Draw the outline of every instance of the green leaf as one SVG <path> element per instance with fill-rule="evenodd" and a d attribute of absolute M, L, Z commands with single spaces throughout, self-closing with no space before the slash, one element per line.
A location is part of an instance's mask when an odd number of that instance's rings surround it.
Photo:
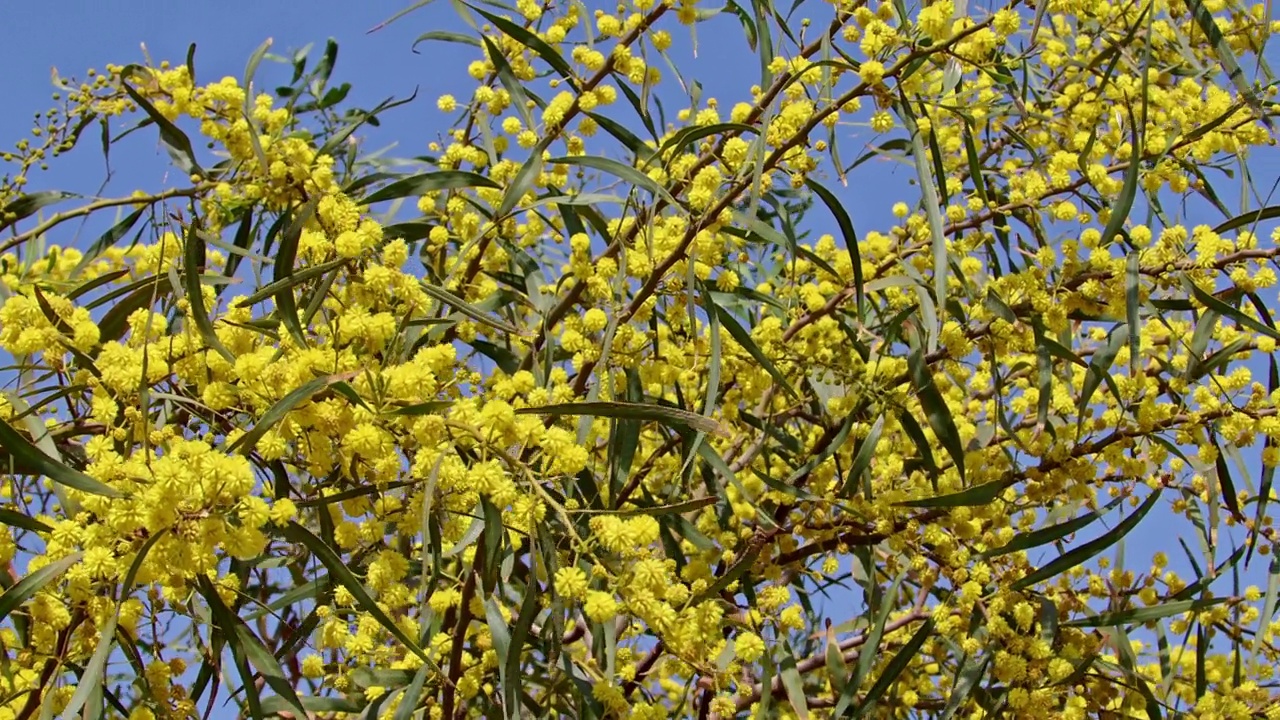
<path fill-rule="evenodd" d="M 1235 86 L 1240 96 L 1250 105 L 1269 128 L 1273 127 L 1269 115 L 1263 107 L 1261 102 L 1246 78 L 1242 69 L 1237 61 L 1229 43 L 1219 27 L 1213 14 L 1200 0 L 1187 0 L 1187 5 L 1192 11 L 1194 17 L 1201 30 L 1212 45 L 1224 72 Z"/>
<path fill-rule="evenodd" d="M 63 191 L 40 191 L 33 193 L 20 195 L 5 205 L 0 214 L 0 227 L 7 227 L 35 214 L 44 208 L 65 200 L 81 196 Z"/>
<path fill-rule="evenodd" d="M 709 587 L 693 599 L 690 605 L 695 606 L 707 600 L 719 597 L 722 592 L 751 569 L 762 552 L 762 546 L 752 546 L 745 554 L 739 558 Z"/>
<path fill-rule="evenodd" d="M 904 571 L 894 579 L 887 592 L 882 593 L 874 580 L 868 577 L 864 586 L 864 594 L 870 600 L 865 605 L 863 616 L 867 618 L 868 626 L 863 647 L 880 648 L 886 623 L 895 605 L 894 601 L 907 575 Z M 859 653 L 853 677 L 846 683 L 839 696 L 834 714 L 837 717 L 842 717 L 869 675 L 876 659 L 876 653 Z M 855 564 L 863 561 L 855 559 Z"/>
<path fill-rule="evenodd" d="M 216 351 L 233 364 L 236 358 L 223 344 L 217 336 L 204 304 L 200 276 L 205 260 L 205 246 L 203 241 L 195 231 L 196 226 L 192 225 L 185 231 L 185 250 L 183 280 L 188 301 L 190 315 L 206 346 Z"/>
<path fill-rule="evenodd" d="M 319 714 L 342 713 L 358 715 L 364 707 L 352 700 L 347 698 L 312 696 L 298 696 L 297 701 L 310 713 Z M 278 715 L 282 711 L 294 712 L 292 703 L 283 697 L 272 696 L 262 699 L 261 706 L 263 713 L 269 715 Z"/>
<path fill-rule="evenodd" d="M 515 110 L 519 114 L 526 127 L 532 128 L 537 126 L 529 108 L 528 96 L 524 86 L 514 74 L 503 52 L 488 36 L 482 35 L 481 39 L 487 51 L 486 56 L 494 64 L 499 81 L 509 94 Z"/>
<path fill-rule="evenodd" d="M 44 533 L 51 532 L 52 528 L 44 523 L 17 510 L 9 508 L 0 507 L 0 523 L 11 527 L 28 530 L 35 532 Z"/>
<path fill-rule="evenodd" d="M 897 503 L 905 507 L 928 508 L 980 506 L 991 503 L 1006 489 L 1010 486 L 1007 481 L 999 480 L 975 486 L 952 494 Z"/>
<path fill-rule="evenodd" d="M 425 293 L 445 305 L 450 306 L 462 314 L 477 322 L 509 334 L 521 335 L 522 331 L 518 328 L 494 317 L 464 300 L 451 292 L 439 286 L 424 281 L 419 284 Z"/>
<path fill-rule="evenodd" d="M 939 720 L 949 720 L 953 717 L 980 682 L 992 660 L 990 656 L 980 658 L 971 658 L 957 671 L 957 678 L 949 695 L 947 703 Z"/>
<path fill-rule="evenodd" d="M 1254 211 L 1249 211 L 1228 220 L 1214 227 L 1212 231 L 1215 234 L 1221 234 L 1247 226 L 1252 227 L 1263 220 L 1280 218 L 1280 206 L 1270 206 Z"/>
<path fill-rule="evenodd" d="M 1139 254 L 1137 250 L 1133 250 L 1129 254 L 1126 265 L 1126 321 L 1128 329 L 1128 342 L 1130 350 L 1130 376 L 1137 377 L 1140 367 L 1141 336 L 1139 324 L 1139 309 L 1140 297 Z"/>
<path fill-rule="evenodd" d="M 1036 530 L 1017 534 L 1006 544 L 979 554 L 981 558 L 988 559 L 1049 544 L 1085 528 L 1124 501 L 1125 497 L 1118 497 L 1110 502 L 1101 511 L 1092 511 L 1074 519 Z"/>
<path fill-rule="evenodd" d="M 1096 350 L 1093 355 L 1089 364 L 1089 369 L 1085 376 L 1079 401 L 1077 406 L 1078 422 L 1078 427 L 1082 427 L 1085 419 L 1085 412 L 1088 407 L 1092 396 L 1099 386 L 1105 379 L 1110 378 L 1110 369 L 1118 352 L 1127 339 L 1127 333 L 1120 332 L 1118 327 L 1110 333 L 1108 344 Z"/>
<path fill-rule="evenodd" d="M 107 249 L 113 246 L 133 228 L 145 213 L 149 211 L 151 207 L 142 207 L 131 213 L 114 225 L 95 240 L 86 250 L 81 260 L 72 274 L 73 277 L 79 277 L 81 272 Z"/>
<path fill-rule="evenodd" d="M 73 695 L 63 711 L 62 720 L 74 720 L 94 692 L 101 692 L 106 664 L 115 644 L 115 634 L 123 601 L 132 595 L 134 585 L 142 564 L 149 552 L 166 532 L 162 530 L 152 534 L 137 552 L 126 574 L 120 589 L 120 603 L 102 630 L 98 646 L 86 665 Z"/>
<path fill-rule="evenodd" d="M 646 162 L 651 162 L 656 156 L 656 151 L 623 125 L 604 115 L 587 111 L 583 113 L 595 122 L 604 130 L 620 142 L 640 159 Z M 625 85 L 619 86 L 625 89 Z"/>
<path fill-rule="evenodd" d="M 305 224 L 315 213 L 319 201 L 318 197 L 309 200 L 291 220 L 283 234 L 273 267 L 273 283 L 280 287 L 275 296 L 276 310 L 282 322 L 301 348 L 306 348 L 308 344 L 298 314 L 295 298 L 291 286 L 286 283 L 294 272 L 298 246 Z"/>
<path fill-rule="evenodd" d="M 570 64 L 565 60 L 561 54 L 535 34 L 521 26 L 505 18 L 493 14 L 470 4 L 466 5 L 485 18 L 506 36 L 516 40 L 534 52 L 573 86 L 576 85 L 576 77 Z"/>
<path fill-rule="evenodd" d="M 1280 556 L 1273 556 L 1269 566 L 1269 574 L 1267 587 L 1258 621 L 1258 628 L 1255 634 L 1251 650 L 1252 656 L 1256 659 L 1261 648 L 1263 639 L 1267 634 L 1272 624 L 1280 597 Z"/>
<path fill-rule="evenodd" d="M 343 257 L 316 265 L 297 270 L 281 280 L 272 282 L 262 286 L 255 292 L 236 303 L 236 307 L 248 307 L 280 293 L 287 291 L 305 282 L 350 262 Z"/>
<path fill-rule="evenodd" d="M 833 456 L 844 444 L 856 419 L 855 414 L 849 414 L 842 422 L 825 446 L 793 471 L 781 485 L 788 487 L 794 486 L 802 479 Z"/>
<path fill-rule="evenodd" d="M 857 318 L 860 322 L 865 321 L 865 307 L 864 284 L 858 239 L 851 219 L 843 206 L 829 189 L 808 177 L 805 183 L 827 207 L 834 217 L 840 230 L 850 257 L 853 275 Z"/>
<path fill-rule="evenodd" d="M 287 414 L 319 392 L 338 382 L 351 380 L 358 375 L 358 370 L 316 378 L 295 389 L 271 406 L 254 426 L 226 448 L 228 453 L 240 450 L 247 454 L 251 452 L 259 439 L 268 431 L 281 421 Z"/>
<path fill-rule="evenodd" d="M 901 649 L 897 652 L 873 685 L 871 689 L 867 692 L 854 715 L 860 717 L 876 705 L 881 697 L 887 691 L 903 672 L 925 642 L 933 633 L 934 621 L 930 618 L 918 629 Z"/>
<path fill-rule="evenodd" d="M 1223 502 L 1226 506 L 1234 519 L 1244 524 L 1245 520 L 1240 508 L 1236 489 L 1227 463 L 1221 447 L 1215 434 L 1210 430 L 1209 436 L 1212 446 L 1216 449 L 1215 469 L 1219 485 L 1220 494 Z"/>
<path fill-rule="evenodd" d="M 529 156 L 514 176 L 494 214 L 494 218 L 503 218 L 510 214 L 526 194 L 535 188 L 538 179 L 542 172 L 544 152 L 557 135 L 547 135 L 540 140 L 535 147 L 530 150 Z"/>
<path fill-rule="evenodd" d="M 809 711 L 804 690 L 804 682 L 797 665 L 794 653 L 789 643 L 784 642 L 783 646 L 785 651 L 780 664 L 780 675 L 783 688 L 794 711 L 796 716 L 800 720 L 809 720 Z"/>
<path fill-rule="evenodd" d="M 562 164 L 587 167 L 602 171 L 615 176 L 638 188 L 642 188 L 665 200 L 674 207 L 681 207 L 679 202 L 670 193 L 666 188 L 635 168 L 606 157 L 587 155 L 554 158 L 549 161 L 553 164 Z"/>
<path fill-rule="evenodd" d="M 396 181 L 363 199 L 362 203 L 368 205 L 393 199 L 411 197 L 415 198 L 428 192 L 473 187 L 500 189 L 500 185 L 487 177 L 470 172 L 457 170 L 446 170 L 426 173 Z"/>
<path fill-rule="evenodd" d="M 516 414 L 531 414 L 557 417 L 564 416 L 587 416 L 616 418 L 626 420 L 650 420 L 671 426 L 687 428 L 696 431 L 724 434 L 725 430 L 717 421 L 696 413 L 676 408 L 641 403 L 610 401 L 599 401 L 595 402 L 577 402 L 516 409 Z"/>
<path fill-rule="evenodd" d="M 194 150 L 189 137 L 155 108 L 153 104 L 126 82 L 121 85 L 130 96 L 158 127 L 161 141 L 175 164 L 184 174 L 204 176 L 204 172 L 195 157 Z M 143 68 L 136 65 L 130 65 L 121 73 L 125 77 Z"/>
<path fill-rule="evenodd" d="M 428 665 L 423 664 L 414 675 L 412 682 L 406 688 L 398 703 L 393 720 L 411 720 L 418 707 L 424 685 L 428 674 L 431 669 Z"/>
<path fill-rule="evenodd" d="M 1077 547 L 1058 557 L 1046 565 L 1013 583 L 1013 590 L 1021 590 L 1073 568 L 1082 565 L 1119 541 L 1135 527 L 1155 505 L 1160 497 L 1160 492 L 1152 492 L 1138 509 L 1121 521 L 1116 527 L 1094 540 Z"/>
<path fill-rule="evenodd" d="M 427 401 L 424 402 L 395 408 L 386 412 L 387 414 L 411 416 L 419 416 L 435 414 L 453 405 L 453 401 Z"/>
<path fill-rule="evenodd" d="M 94 495 L 116 498 L 123 498 L 127 495 L 107 485 L 82 472 L 71 468 L 47 455 L 5 421 L 0 421 L 0 447 L 25 466 L 61 485 Z"/>
<path fill-rule="evenodd" d="M 799 395 L 772 361 L 764 353 L 751 337 L 750 333 L 741 325 L 733 315 L 717 304 L 712 305 L 720 323 L 730 334 L 737 343 L 771 375 L 776 383 L 792 398 L 799 399 Z"/>
<path fill-rule="evenodd" d="M 357 607 L 374 618 L 396 639 L 438 673 L 442 672 L 440 667 L 382 610 L 356 578 L 347 565 L 337 553 L 320 539 L 304 527 L 296 522 L 291 522 L 284 530 L 285 538 L 305 546 L 329 571 L 331 577 L 349 591 L 356 602 Z"/>
<path fill-rule="evenodd" d="M 1277 340 L 1280 340 L 1280 332 L 1246 315 L 1236 307 L 1224 302 L 1214 295 L 1205 291 L 1188 278 L 1184 276 L 1184 287 L 1191 293 L 1195 300 L 1207 308 L 1232 319 L 1250 329 Z"/>
<path fill-rule="evenodd" d="M 419 44 L 429 41 L 441 41 L 469 45 L 478 48 L 483 47 L 481 42 L 474 37 L 453 31 L 436 30 L 424 33 L 416 38 L 411 46 L 411 51 L 418 55 L 416 48 Z"/>
<path fill-rule="evenodd" d="M 62 574 L 81 559 L 82 553 L 78 552 L 54 561 L 29 574 L 0 594 L 0 621 L 4 620 L 16 609 L 41 590 L 54 579 Z"/>
<path fill-rule="evenodd" d="M 921 348 L 917 348 L 908 355 L 908 365 L 913 385 L 930 425 L 938 439 L 951 456 L 961 478 L 965 476 L 964 457 L 964 450 L 949 407 L 934 383 Z"/>
<path fill-rule="evenodd" d="M 714 123 L 716 124 L 687 127 L 677 132 L 660 146 L 657 152 L 653 153 L 646 161 L 646 165 L 669 153 L 673 155 L 683 150 L 686 146 L 708 137 L 730 134 L 740 135 L 746 133 L 758 133 L 758 128 L 740 123 Z"/>
<path fill-rule="evenodd" d="M 1231 598 L 1205 598 L 1201 599 L 1164 602 L 1150 606 L 1119 611 L 1113 611 L 1061 623 L 1065 627 L 1105 627 L 1140 624 L 1190 612 L 1198 612 L 1229 601 Z"/>

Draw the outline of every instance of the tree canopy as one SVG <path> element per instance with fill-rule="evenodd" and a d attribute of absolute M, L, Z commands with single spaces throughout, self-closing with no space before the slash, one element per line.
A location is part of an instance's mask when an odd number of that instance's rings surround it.
<path fill-rule="evenodd" d="M 620 4 L 455 2 L 473 32 L 431 29 L 420 42 L 449 42 L 475 84 L 471 95 L 430 97 L 439 126 L 416 140 L 429 154 L 405 159 L 367 152 L 359 138 L 413 97 L 357 108 L 335 69 L 338 45 L 277 55 L 264 43 L 240 77 L 208 78 L 189 57 L 55 78 L 57 103 L 10 152 L 0 182 L 0 347 L 10 355 L 1 410 L 0 720 L 46 718 L 534 718 L 1279 718 L 1274 471 L 1280 463 L 1280 385 L 1275 308 L 1280 207 L 1259 184 L 1275 166 L 1276 84 L 1265 61 L 1271 8 L 1222 0 L 1053 0 L 984 7 L 964 2 L 626 0 Z M 137 132 L 162 144 L 178 179 L 116 197 L 43 187 L 41 167 Z M 744 42 L 760 60 L 713 96 L 672 57 L 694 43 L 702 54 Z M 886 227 L 861 221 L 849 193 L 883 183 L 890 166 L 912 179 Z M 271 90 L 257 76 L 281 63 L 291 81 Z M 92 220 L 100 235 L 77 242 L 76 226 Z"/>

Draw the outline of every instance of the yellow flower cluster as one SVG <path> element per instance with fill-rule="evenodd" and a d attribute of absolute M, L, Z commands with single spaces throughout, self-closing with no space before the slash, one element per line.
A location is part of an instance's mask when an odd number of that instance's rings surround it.
<path fill-rule="evenodd" d="M 1272 485 L 1241 477 L 1255 446 L 1266 469 L 1280 465 L 1280 390 L 1260 379 L 1258 359 L 1277 350 L 1270 309 L 1280 237 L 1247 215 L 1215 226 L 1170 221 L 1160 197 L 1210 193 L 1201 165 L 1275 143 L 1252 98 L 1193 71 L 1259 45 L 1266 29 L 1259 8 L 1227 13 L 1223 2 L 1051 3 L 1033 39 L 1017 7 L 983 11 L 945 0 L 914 7 L 835 1 L 797 37 L 773 36 L 757 85 L 732 104 L 696 93 L 659 128 L 645 109 L 676 31 L 711 17 L 702 3 L 634 1 L 585 17 L 582 4 L 520 2 L 517 16 L 482 27 L 491 41 L 468 68 L 476 92 L 438 97 L 437 109 L 464 119 L 432 147 L 434 168 L 376 191 L 418 213 L 397 225 L 374 219 L 366 183 L 343 184 L 297 109 L 228 79 L 197 85 L 189 67 L 114 68 L 77 92 L 76 107 L 109 116 L 151 110 L 176 127 L 191 124 L 229 159 L 186 187 L 92 207 L 149 207 L 181 197 L 189 210 L 131 248 L 27 250 L 59 225 L 19 227 L 1 262 L 0 347 L 23 363 L 22 393 L 3 402 L 15 475 L 0 492 L 19 521 L 0 535 L 0 560 L 39 580 L 0 635 L 9 652 L 0 719 L 26 717 L 27 696 L 61 713 L 78 693 L 61 666 L 87 667 L 112 623 L 134 666 L 136 695 L 119 698 L 135 719 L 191 717 L 207 689 L 187 682 L 187 664 L 214 669 L 213 650 L 165 651 L 175 624 L 233 643 L 261 673 L 340 698 L 340 717 L 396 718 L 407 700 L 437 719 L 502 715 L 517 673 L 529 700 L 563 713 L 648 718 L 761 714 L 832 717 L 852 706 L 883 718 L 953 709 L 963 717 L 1144 717 L 1156 705 L 1232 720 L 1271 711 L 1277 646 L 1262 590 L 1203 582 L 1273 554 Z M 808 234 L 807 212 L 851 213 L 822 181 L 849 126 L 891 136 L 847 170 L 853 183 L 860 163 L 909 149 L 923 201 L 892 204 L 890 225 L 853 236 L 849 221 Z M 1165 552 L 1122 568 L 1073 535 L 1123 514 L 1127 528 L 1156 514 L 1203 543 L 1209 568 L 1173 569 Z M 868 611 L 816 604 L 819 591 L 852 583 Z M 1110 629 L 1144 625 L 1187 639 L 1173 650 Z M 597 112 L 640 110 L 645 140 Z M 1215 16 L 1223 45 L 1206 41 L 1191 4 Z M 1013 79 L 1021 40 L 1039 43 L 1025 78 Z M 1152 218 L 1115 218 L 1145 191 Z M 23 174 L 42 158 L 27 144 L 14 156 Z M 230 270 L 236 254 L 257 281 L 245 288 Z M 5 180 L 0 205 L 23 185 Z"/>

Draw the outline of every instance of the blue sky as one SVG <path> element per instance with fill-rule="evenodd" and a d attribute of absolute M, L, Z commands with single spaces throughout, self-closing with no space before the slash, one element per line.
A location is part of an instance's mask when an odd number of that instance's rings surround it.
<path fill-rule="evenodd" d="M 407 5 L 404 0 L 353 3 L 348 0 L 181 2 L 170 0 L 137 0 L 106 2 L 50 0 L 42 3 L 7 1 L 0 29 L 0 97 L 5 99 L 0 119 L 0 148 L 29 133 L 32 113 L 50 107 L 50 69 L 82 78 L 87 68 L 142 61 L 141 42 L 154 60 L 184 61 L 189 43 L 196 43 L 197 81 L 206 82 L 227 75 L 242 78 L 249 55 L 268 37 L 274 38 L 273 50 L 281 53 L 333 37 L 341 44 L 333 82 L 353 82 L 348 102 L 368 108 L 390 96 L 406 97 L 418 88 L 418 101 L 385 114 L 382 127 L 368 130 L 368 149 L 398 143 L 392 154 L 408 156 L 426 152 L 426 144 L 447 127 L 447 118 L 435 108 L 435 98 L 442 93 L 468 94 L 473 84 L 464 70 L 479 52 L 458 44 L 426 43 L 411 51 L 414 39 L 427 30 L 466 30 L 449 3 L 436 3 L 376 32 L 366 32 Z M 735 20 L 723 16 L 698 28 L 699 54 L 693 59 L 687 31 L 676 28 L 675 62 L 704 85 L 704 96 L 717 96 L 723 109 L 743 99 L 759 68 Z M 910 168 L 871 163 L 860 168 L 847 189 L 833 182 L 860 232 L 888 227 L 892 202 L 912 199 L 905 181 L 914 174 Z M 137 187 L 157 188 L 168 160 L 151 135 L 143 133 L 112 154 L 113 180 L 105 194 L 122 195 Z M 102 178 L 102 160 L 91 139 L 73 154 L 55 161 L 53 169 L 32 179 L 32 189 L 56 188 L 95 193 Z M 1159 529 L 1160 520 L 1155 513 L 1128 540 L 1131 566 L 1141 570 L 1153 549 L 1166 549 L 1177 564 L 1181 553 Z M 1280 173 L 1275 152 L 1259 156 L 1251 165 L 1263 192 Z M 870 134 L 865 128 L 843 128 L 845 162 L 857 157 Z M 266 88 L 283 70 L 266 63 L 257 75 Z M 1265 578 L 1265 564 L 1255 562 L 1249 581 Z M 833 224 L 820 231 L 838 233 Z M 679 107 L 669 102 L 669 115 Z"/>

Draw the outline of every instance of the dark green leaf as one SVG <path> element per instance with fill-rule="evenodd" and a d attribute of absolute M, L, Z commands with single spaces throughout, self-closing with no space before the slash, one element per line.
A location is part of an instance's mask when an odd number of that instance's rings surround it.
<path fill-rule="evenodd" d="M 90 476 L 67 466 L 47 455 L 5 421 L 0 421 L 0 446 L 11 456 L 28 467 L 60 484 L 86 493 L 108 497 L 123 498 L 125 494 L 104 484 Z"/>
<path fill-rule="evenodd" d="M 612 159 L 599 156 L 581 155 L 555 158 L 549 161 L 554 164 L 563 164 L 593 168 L 620 178 L 635 187 L 644 189 L 665 200 L 674 207 L 680 207 L 679 203 L 666 188 L 635 168 Z"/>
<path fill-rule="evenodd" d="M 516 414 L 530 414 L 554 416 L 583 416 L 608 417 L 629 420 L 649 420 L 672 426 L 686 428 L 697 431 L 722 434 L 725 432 L 720 423 L 697 413 L 670 407 L 630 402 L 578 402 L 517 409 Z"/>
<path fill-rule="evenodd" d="M 952 457 L 960 477 L 964 479 L 964 450 L 948 405 L 934 383 L 928 366 L 925 361 L 922 349 L 917 348 L 908 355 L 908 364 L 912 382 L 928 421 L 939 441 Z"/>
<path fill-rule="evenodd" d="M 337 553 L 307 529 L 295 522 L 291 522 L 284 530 L 284 535 L 292 541 L 305 546 L 328 569 L 331 576 L 335 581 L 347 589 L 355 600 L 358 608 L 372 616 L 394 637 L 398 640 L 411 652 L 433 668 L 437 672 L 441 672 L 439 666 L 382 610 L 356 578 L 347 565 Z"/>
<path fill-rule="evenodd" d="M 1104 627 L 1141 624 L 1191 612 L 1198 612 L 1229 601 L 1231 598 L 1207 598 L 1203 599 L 1165 602 L 1150 606 L 1119 611 L 1108 612 L 1062 623 L 1063 627 Z"/>
<path fill-rule="evenodd" d="M 499 189 L 499 185 L 487 177 L 470 172 L 457 170 L 444 170 L 417 175 L 394 182 L 363 199 L 363 204 L 370 205 L 375 203 L 398 198 L 417 197 L 432 191 L 477 187 Z"/>
<path fill-rule="evenodd" d="M 270 407 L 253 427 L 232 443 L 227 449 L 228 453 L 240 450 L 246 453 L 252 452 L 258 440 L 282 420 L 290 412 L 319 392 L 338 382 L 350 380 L 357 375 L 357 370 L 333 375 L 315 378 L 289 393 Z"/>
<path fill-rule="evenodd" d="M 1080 566 L 1113 545 L 1127 535 L 1145 516 L 1153 508 L 1160 497 L 1160 492 L 1152 492 L 1138 509 L 1124 519 L 1114 528 L 1098 538 L 1066 552 L 1044 566 L 1013 583 L 1013 590 L 1021 590 L 1044 580 L 1050 579 L 1067 570 Z"/>
<path fill-rule="evenodd" d="M 41 191 L 33 193 L 20 195 L 5 205 L 0 214 L 0 227 L 7 227 L 32 215 L 44 208 L 70 198 L 80 197 L 75 194 L 62 191 Z"/>
<path fill-rule="evenodd" d="M 214 328 L 204 304 L 200 274 L 204 271 L 205 257 L 205 245 L 192 225 L 186 229 L 185 238 L 183 281 L 187 297 L 190 316 L 206 346 L 214 350 L 231 362 L 235 362 L 235 357 L 223 344 L 217 336 Z"/>
<path fill-rule="evenodd" d="M 130 96 L 158 127 L 162 143 L 177 167 L 185 174 L 203 176 L 204 172 L 195 157 L 194 151 L 189 137 L 155 108 L 153 104 L 127 83 L 122 83 L 123 87 Z M 126 77 L 131 74 L 129 69 L 138 70 L 139 66 L 128 66 L 121 75 Z"/>
<path fill-rule="evenodd" d="M 1087 527 L 1125 500 L 1120 496 L 1107 504 L 1102 510 L 1089 512 L 1077 518 L 1033 531 L 1017 534 L 1005 545 L 980 553 L 980 557 L 986 559 L 1041 546 L 1057 541 Z"/>
<path fill-rule="evenodd" d="M 0 597 L 0 621 L 4 620 L 14 611 L 48 584 L 67 570 L 81 559 L 82 553 L 73 554 L 53 561 L 28 575 L 11 586 Z"/>

